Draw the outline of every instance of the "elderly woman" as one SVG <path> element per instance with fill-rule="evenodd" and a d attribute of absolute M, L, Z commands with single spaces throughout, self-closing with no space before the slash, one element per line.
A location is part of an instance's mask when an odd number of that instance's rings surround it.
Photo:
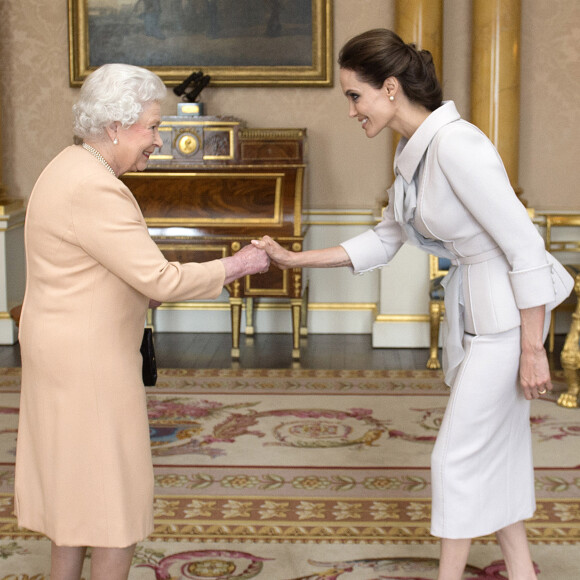
<path fill-rule="evenodd" d="M 19 526 L 43 533 L 52 540 L 51 580 L 79 580 L 86 548 L 92 546 L 91 580 L 125 580 L 128 575 L 135 543 L 147 537 L 153 529 L 153 476 L 145 395 L 142 381 L 140 346 L 149 301 L 171 301 L 218 297 L 224 285 L 239 277 L 267 270 L 269 260 L 264 252 L 249 245 L 234 256 L 201 264 L 168 262 L 151 239 L 136 199 L 118 177 L 127 171 L 144 171 L 150 156 L 159 145 L 160 104 L 167 91 L 161 80 L 148 70 L 128 65 L 110 64 L 97 69 L 85 82 L 74 110 L 75 145 L 65 148 L 42 172 L 31 195 L 26 220 L 27 285 L 20 326 L 22 361 L 22 386 L 16 469 L 15 498 Z"/>

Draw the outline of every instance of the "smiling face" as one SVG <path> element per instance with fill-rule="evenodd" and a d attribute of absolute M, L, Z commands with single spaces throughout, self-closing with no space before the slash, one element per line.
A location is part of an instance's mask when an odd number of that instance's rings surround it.
<path fill-rule="evenodd" d="M 161 122 L 160 103 L 154 102 L 145 106 L 141 115 L 135 124 L 127 128 L 119 127 L 117 131 L 118 144 L 114 146 L 115 163 L 119 170 L 118 175 L 131 171 L 142 171 L 146 169 L 149 158 L 156 148 L 162 146 L 162 141 L 159 134 L 159 126 Z"/>
<path fill-rule="evenodd" d="M 371 138 L 375 136 L 388 126 L 394 115 L 394 107 L 389 98 L 386 85 L 378 89 L 360 80 L 355 72 L 349 69 L 340 69 L 340 81 L 343 91 L 349 102 L 349 116 L 358 119 L 366 133 L 367 137 Z"/>

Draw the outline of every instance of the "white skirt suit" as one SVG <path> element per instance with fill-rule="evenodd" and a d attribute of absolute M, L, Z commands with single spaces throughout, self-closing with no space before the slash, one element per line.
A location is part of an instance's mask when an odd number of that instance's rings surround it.
<path fill-rule="evenodd" d="M 19 526 L 43 533 L 58 545 L 123 548 L 147 537 L 153 530 L 153 474 L 145 391 L 142 380 L 140 346 L 149 298 L 165 301 L 218 297 L 223 287 L 225 271 L 221 261 L 181 264 L 168 262 L 152 240 L 136 200 L 127 187 L 81 146 L 70 146 L 57 156 L 40 175 L 29 201 L 25 227 L 27 283 L 19 334 L 22 354 L 22 386 L 16 463 L 15 500 Z"/>
<path fill-rule="evenodd" d="M 432 456 L 432 535 L 447 538 L 471 538 L 485 535 L 532 516 L 535 509 L 529 406 L 518 383 L 520 348 L 520 309 L 546 305 L 546 331 L 550 310 L 572 290 L 573 280 L 553 257 L 546 253 L 544 242 L 513 190 L 495 147 L 479 129 L 460 118 L 453 102 L 446 102 L 432 113 L 409 140 L 401 139 L 395 157 L 395 183 L 381 222 L 373 229 L 343 243 L 357 274 L 388 264 L 406 240 L 434 254 L 451 257 L 453 265 L 447 278 L 445 297 L 446 313 L 443 358 L 446 383 L 451 387 L 450 398 Z"/>

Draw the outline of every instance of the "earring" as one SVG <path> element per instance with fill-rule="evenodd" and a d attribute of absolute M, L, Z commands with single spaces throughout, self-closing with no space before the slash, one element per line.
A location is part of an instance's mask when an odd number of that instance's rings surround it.
<path fill-rule="evenodd" d="M 119 144 L 117 143 L 119 142 L 117 137 L 115 137 L 113 141 L 113 144 L 115 145 Z"/>
<path fill-rule="evenodd" d="M 391 95 L 390 94 L 389 99 L 392 103 L 394 101 L 394 97 L 395 96 Z"/>

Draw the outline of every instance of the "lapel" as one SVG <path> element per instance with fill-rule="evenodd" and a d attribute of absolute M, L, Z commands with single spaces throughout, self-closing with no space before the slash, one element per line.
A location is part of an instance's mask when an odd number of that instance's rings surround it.
<path fill-rule="evenodd" d="M 394 163 L 395 175 L 400 174 L 409 185 L 423 157 L 432 140 L 440 129 L 444 126 L 461 118 L 457 110 L 453 101 L 446 101 L 437 109 L 431 113 L 415 132 L 410 139 L 401 138 L 396 150 Z"/>

